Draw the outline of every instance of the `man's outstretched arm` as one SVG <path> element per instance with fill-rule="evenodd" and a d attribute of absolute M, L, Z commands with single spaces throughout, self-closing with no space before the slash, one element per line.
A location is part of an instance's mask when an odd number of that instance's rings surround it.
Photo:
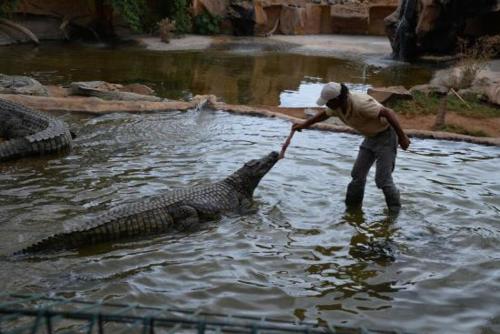
<path fill-rule="evenodd" d="M 396 133 L 397 134 L 399 143 L 401 147 L 405 150 L 409 147 L 410 143 L 409 139 L 402 129 L 397 117 L 394 112 L 390 109 L 383 107 L 379 113 L 379 117 L 385 117 L 390 125 L 392 126 Z"/>
<path fill-rule="evenodd" d="M 317 113 L 312 117 L 303 122 L 299 123 L 294 123 L 292 127 L 292 130 L 296 131 L 300 131 L 303 129 L 309 128 L 312 125 L 318 122 L 324 121 L 330 117 L 327 115 L 325 109 Z"/>

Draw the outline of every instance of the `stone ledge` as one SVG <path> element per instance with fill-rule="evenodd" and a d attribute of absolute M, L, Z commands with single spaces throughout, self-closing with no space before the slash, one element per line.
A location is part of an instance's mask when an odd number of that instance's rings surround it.
<path fill-rule="evenodd" d="M 105 101 L 98 98 L 80 98 L 72 97 L 60 98 L 18 95 L 0 94 L 0 98 L 23 104 L 34 109 L 41 111 L 76 112 L 95 114 L 102 114 L 116 112 L 134 112 L 132 113 L 167 111 L 183 111 L 193 109 L 203 105 L 211 109 L 245 115 L 268 117 L 274 117 L 294 122 L 300 122 L 304 119 L 291 116 L 278 112 L 279 108 L 256 107 L 241 105 L 232 105 L 221 102 L 216 102 L 213 97 L 209 96 L 204 97 L 200 96 L 191 102 L 176 101 L 160 102 L 114 101 Z M 495 146 L 500 146 L 500 138 L 484 137 L 475 137 L 445 132 L 409 129 L 404 129 L 409 137 L 456 141 L 461 141 L 484 145 Z M 316 123 L 311 128 L 325 131 L 342 132 L 346 133 L 357 134 L 356 131 L 349 127 L 323 123 Z"/>

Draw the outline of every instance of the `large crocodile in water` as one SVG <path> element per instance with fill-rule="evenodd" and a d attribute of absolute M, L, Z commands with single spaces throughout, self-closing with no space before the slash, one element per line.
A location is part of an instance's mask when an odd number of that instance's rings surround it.
<path fill-rule="evenodd" d="M 262 158 L 250 161 L 231 175 L 221 181 L 202 186 L 172 191 L 163 195 L 132 204 L 116 208 L 74 230 L 53 235 L 15 253 L 14 255 L 41 253 L 75 249 L 96 244 L 133 238 L 148 235 L 156 235 L 172 231 L 182 231 L 202 222 L 211 220 L 223 213 L 234 212 L 247 208 L 251 205 L 254 191 L 260 181 L 275 164 L 279 158 L 279 154 L 274 151 Z"/>
<path fill-rule="evenodd" d="M 47 114 L 32 110 L 20 104 L 14 103 L 0 98 L 0 138 L 8 139 L 0 143 L 0 161 L 4 161 L 26 156 L 35 155 L 41 155 L 63 151 L 71 146 L 72 138 L 69 128 L 64 122 L 53 117 Z"/>

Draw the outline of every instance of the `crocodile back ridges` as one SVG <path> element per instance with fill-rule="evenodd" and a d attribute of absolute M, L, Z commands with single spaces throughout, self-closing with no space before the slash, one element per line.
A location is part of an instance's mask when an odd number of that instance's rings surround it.
<path fill-rule="evenodd" d="M 31 134 L 44 130 L 48 126 L 50 122 L 53 118 L 49 115 L 31 109 L 23 105 L 6 100 L 0 98 L 0 115 L 1 119 L 5 122 L 9 121 L 10 117 L 16 119 L 17 123 L 17 127 L 23 128 L 23 130 Z"/>
<path fill-rule="evenodd" d="M 84 231 L 112 223 L 116 221 L 123 221 L 132 216 L 139 215 L 147 216 L 149 212 L 153 212 L 157 210 L 162 210 L 170 215 L 174 213 L 177 208 L 184 206 L 189 206 L 194 208 L 201 214 L 206 214 L 209 216 L 228 210 L 233 210 L 237 209 L 238 203 L 234 193 L 232 187 L 223 182 L 218 182 L 205 185 L 184 189 L 178 189 L 170 191 L 162 195 L 152 197 L 133 203 L 126 204 L 116 207 L 97 217 L 92 219 L 78 227 L 74 231 L 80 232 Z"/>
<path fill-rule="evenodd" d="M 163 195 L 154 197 L 135 203 L 122 205 L 107 212 L 70 231 L 52 235 L 13 254 L 15 255 L 26 254 L 43 251 L 58 251 L 66 249 L 72 249 L 80 247 L 129 238 L 163 233 L 174 230 L 184 230 L 182 223 L 175 220 L 177 210 L 187 205 L 196 210 L 201 221 L 206 221 L 223 212 L 237 209 L 239 204 L 237 196 L 230 185 L 222 181 L 207 185 L 171 191 Z"/>
<path fill-rule="evenodd" d="M 24 138 L 16 138 L 0 143 L 0 161 L 9 160 L 16 157 L 20 157 L 26 155 L 30 155 L 32 147 L 30 143 Z"/>
<path fill-rule="evenodd" d="M 72 138 L 69 129 L 65 123 L 47 114 L 30 109 L 22 105 L 2 99 L 0 99 L 0 120 L 4 127 L 0 135 L 5 136 L 10 140 L 0 143 L 0 157 L 0 161 L 2 161 L 29 155 L 52 153 L 58 152 L 71 147 Z M 15 139 L 24 138 L 24 141 Z M 7 154 L 7 152 L 12 152 L 12 154 Z"/>

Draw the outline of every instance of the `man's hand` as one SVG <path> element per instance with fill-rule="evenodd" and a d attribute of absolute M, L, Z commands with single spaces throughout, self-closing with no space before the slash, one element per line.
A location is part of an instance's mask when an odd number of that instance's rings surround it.
<path fill-rule="evenodd" d="M 411 142 L 409 138 L 405 134 L 399 138 L 399 144 L 403 150 L 407 150 Z"/>
<path fill-rule="evenodd" d="M 295 122 L 292 126 L 292 131 L 296 131 L 300 132 L 301 130 L 309 128 L 312 125 L 316 123 L 327 119 L 330 116 L 327 116 L 324 110 L 322 110 L 318 112 L 312 117 L 302 122 Z"/>
<path fill-rule="evenodd" d="M 301 130 L 305 128 L 304 125 L 305 122 L 300 122 L 302 123 L 295 123 L 293 124 L 291 129 L 292 131 L 296 131 L 300 132 Z"/>
<path fill-rule="evenodd" d="M 411 142 L 401 127 L 401 126 L 397 117 L 393 110 L 388 108 L 383 107 L 380 111 L 379 116 L 380 117 L 385 117 L 390 125 L 392 126 L 396 133 L 398 137 L 398 140 L 399 144 L 403 150 L 407 150 Z"/>

